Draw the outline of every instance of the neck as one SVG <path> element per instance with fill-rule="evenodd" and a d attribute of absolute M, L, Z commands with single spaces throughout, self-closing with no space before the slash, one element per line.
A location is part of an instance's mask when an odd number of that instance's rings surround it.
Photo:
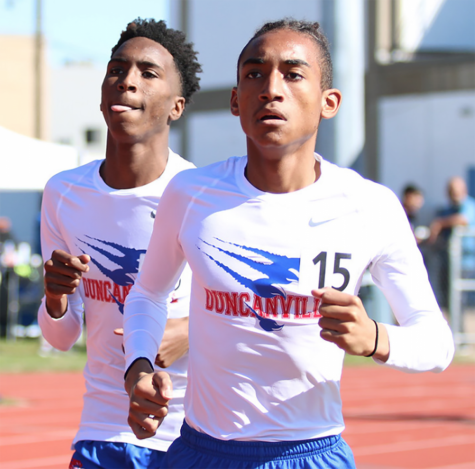
<path fill-rule="evenodd" d="M 275 193 L 287 193 L 296 191 L 304 188 L 314 183 L 320 177 L 321 171 L 319 162 L 315 160 L 314 153 L 314 141 L 309 145 L 305 145 L 292 150 L 275 147 L 263 149 L 257 148 L 248 140 L 248 162 L 246 170 L 246 176 L 249 182 L 255 187 L 264 192 Z"/>
<path fill-rule="evenodd" d="M 108 133 L 106 152 L 106 159 L 100 170 L 101 177 L 108 186 L 117 189 L 128 189 L 142 186 L 150 183 L 159 178 L 165 169 L 168 159 L 169 152 L 168 147 L 168 135 L 163 138 L 156 138 L 151 141 L 131 142 L 121 142 L 113 139 L 110 133 Z"/>

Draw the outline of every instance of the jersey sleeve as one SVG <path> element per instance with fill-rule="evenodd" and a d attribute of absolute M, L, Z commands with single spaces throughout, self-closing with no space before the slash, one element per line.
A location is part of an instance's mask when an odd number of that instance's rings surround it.
<path fill-rule="evenodd" d="M 51 318 L 46 309 L 45 298 L 44 296 L 38 311 L 38 321 L 44 337 L 54 347 L 63 351 L 69 350 L 75 343 L 78 339 L 82 331 L 83 323 L 83 303 L 77 288 L 75 293 L 68 296 L 68 305 L 66 313 L 59 319 Z M 52 181 L 49 181 L 44 191 L 42 203 L 41 216 L 41 240 L 42 254 L 44 262 L 50 259 L 54 250 L 63 250 L 69 253 L 69 249 L 61 234 L 60 223 L 57 212 L 60 198 L 60 194 L 54 190 Z"/>
<path fill-rule="evenodd" d="M 381 245 L 381 239 L 385 243 L 369 268 L 374 282 L 383 292 L 388 301 L 399 325 L 385 325 L 388 332 L 390 347 L 390 355 L 385 365 L 408 372 L 432 371 L 437 372 L 443 371 L 450 363 L 454 354 L 454 343 L 452 333 L 438 305 L 431 287 L 421 254 L 418 248 L 401 205 L 394 194 L 390 193 L 383 198 L 385 206 L 376 222 L 375 232 L 379 238 L 375 241 Z"/>
<path fill-rule="evenodd" d="M 186 207 L 186 202 L 183 195 L 172 180 L 165 190 L 157 209 L 151 240 L 139 275 L 126 300 L 124 312 L 124 343 L 126 363 L 126 371 L 137 358 L 146 358 L 153 364 L 163 335 L 167 318 L 167 305 L 170 295 L 175 288 L 186 265 L 184 254 L 178 239 L 183 217 Z M 188 304 L 185 299 L 180 307 L 188 308 Z M 188 278 L 192 277 L 188 271 Z"/>
<path fill-rule="evenodd" d="M 192 273 L 188 264 L 186 264 L 178 282 L 168 301 L 168 318 L 181 318 L 189 316 L 190 300 L 190 296 Z"/>

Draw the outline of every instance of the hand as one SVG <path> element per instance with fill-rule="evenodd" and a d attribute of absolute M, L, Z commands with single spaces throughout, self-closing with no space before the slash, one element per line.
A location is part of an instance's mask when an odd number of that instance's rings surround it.
<path fill-rule="evenodd" d="M 182 318 L 172 318 L 167 320 L 163 338 L 160 345 L 158 353 L 155 359 L 155 364 L 162 368 L 167 368 L 180 358 L 187 352 L 189 347 L 188 338 L 188 326 L 189 324 L 188 317 Z"/>
<path fill-rule="evenodd" d="M 66 312 L 67 306 L 67 295 L 73 294 L 79 285 L 83 274 L 89 270 L 88 264 L 91 257 L 85 254 L 78 256 L 74 256 L 62 250 L 55 250 L 52 254 L 51 259 L 45 262 L 44 266 L 45 272 L 44 279 L 44 283 L 47 311 L 52 317 L 59 318 Z"/>
<path fill-rule="evenodd" d="M 376 336 L 376 328 L 373 320 L 369 318 L 359 297 L 338 291 L 331 288 L 322 288 L 324 289 L 313 290 L 312 294 L 321 301 L 319 311 L 322 316 L 318 322 L 322 329 L 320 335 L 325 340 L 334 343 L 340 348 L 352 355 L 366 356 L 374 351 Z M 389 340 L 384 325 L 378 323 L 379 331 L 378 347 L 374 357 L 382 361 L 387 361 L 389 354 Z"/>
<path fill-rule="evenodd" d="M 162 368 L 166 368 L 173 364 L 176 360 L 180 358 L 187 352 L 189 347 L 188 340 L 188 317 L 183 318 L 172 318 L 167 320 L 165 331 L 158 353 L 155 359 L 155 364 Z M 123 328 L 118 328 L 113 331 L 115 335 L 123 336 Z M 122 345 L 122 349 L 124 352 L 124 348 Z"/>
<path fill-rule="evenodd" d="M 165 372 L 153 372 L 149 362 L 144 359 L 139 359 L 129 368 L 125 383 L 125 388 L 129 395 L 130 399 L 130 404 L 128 420 L 129 425 L 138 439 L 143 439 L 148 438 L 154 435 L 168 412 L 168 403 L 172 396 L 172 383 L 169 375 Z"/>

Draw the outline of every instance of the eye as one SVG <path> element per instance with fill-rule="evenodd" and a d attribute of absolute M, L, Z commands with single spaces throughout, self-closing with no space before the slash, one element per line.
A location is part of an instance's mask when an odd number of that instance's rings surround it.
<path fill-rule="evenodd" d="M 142 74 L 143 77 L 146 78 L 155 78 L 158 76 L 154 73 L 149 71 L 144 71 Z"/>
<path fill-rule="evenodd" d="M 258 71 L 252 71 L 246 74 L 246 78 L 254 79 L 262 77 L 262 74 Z"/>
<path fill-rule="evenodd" d="M 296 72 L 289 72 L 287 75 L 288 78 L 293 81 L 299 81 L 303 79 L 303 76 L 300 74 Z"/>
<path fill-rule="evenodd" d="M 111 67 L 113 68 L 109 69 L 109 74 L 114 75 L 116 75 L 122 72 L 122 69 L 121 69 L 117 67 Z"/>

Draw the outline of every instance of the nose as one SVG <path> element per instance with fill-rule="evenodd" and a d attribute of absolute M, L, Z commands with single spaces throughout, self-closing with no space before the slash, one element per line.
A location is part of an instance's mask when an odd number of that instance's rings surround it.
<path fill-rule="evenodd" d="M 117 86 L 120 91 L 135 91 L 137 88 L 134 72 L 131 70 L 128 71 L 121 76 L 121 79 L 117 81 Z"/>
<path fill-rule="evenodd" d="M 259 96 L 261 100 L 266 101 L 283 101 L 283 75 L 276 70 L 270 73 L 263 82 L 263 87 Z"/>

